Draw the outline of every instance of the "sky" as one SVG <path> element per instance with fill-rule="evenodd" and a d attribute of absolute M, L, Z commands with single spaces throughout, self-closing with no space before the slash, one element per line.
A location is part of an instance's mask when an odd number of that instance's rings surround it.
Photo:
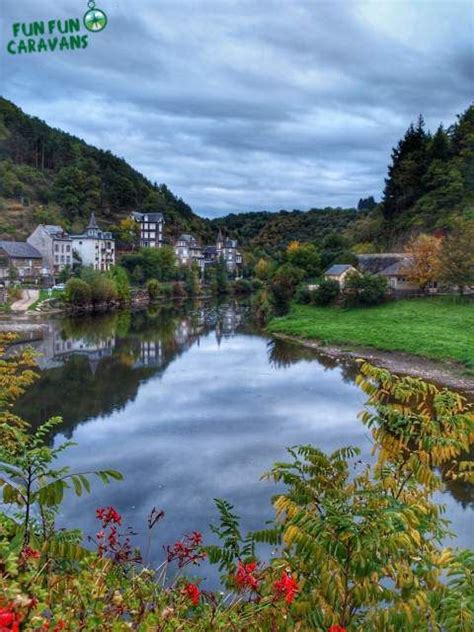
<path fill-rule="evenodd" d="M 166 184 L 200 214 L 211 218 L 232 212 L 337 206 L 350 207 L 369 194 L 380 200 L 391 149 L 421 112 L 429 129 L 435 129 L 442 121 L 447 127 L 472 101 L 474 93 L 474 2 L 470 0 L 330 0 L 96 0 L 96 5 L 109 15 L 105 31 L 90 34 L 87 50 L 8 55 L 4 44 L 12 39 L 13 23 L 81 17 L 87 8 L 87 0 L 0 0 L 0 94 L 18 104 L 24 111 L 122 157 L 153 181 Z"/>

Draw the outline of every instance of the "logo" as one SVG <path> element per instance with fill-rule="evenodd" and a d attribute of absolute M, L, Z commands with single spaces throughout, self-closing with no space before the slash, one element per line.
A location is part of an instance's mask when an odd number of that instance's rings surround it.
<path fill-rule="evenodd" d="M 97 33 L 104 30 L 108 23 L 107 14 L 102 10 L 96 7 L 95 0 L 88 0 L 87 5 L 88 9 L 84 15 L 81 23 L 81 18 L 55 19 L 44 21 L 38 21 L 26 23 L 19 22 L 12 24 L 12 33 L 13 37 L 7 44 L 7 50 L 9 54 L 14 55 L 85 49 L 89 44 L 89 33 Z"/>
<path fill-rule="evenodd" d="M 92 0 L 88 2 L 89 10 L 85 13 L 83 21 L 84 25 L 86 29 L 92 32 L 98 32 L 103 30 L 107 25 L 108 20 L 105 12 L 100 9 L 95 9 L 95 2 Z"/>

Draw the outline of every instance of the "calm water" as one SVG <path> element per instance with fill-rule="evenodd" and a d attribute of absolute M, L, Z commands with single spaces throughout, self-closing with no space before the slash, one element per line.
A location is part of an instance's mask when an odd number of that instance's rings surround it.
<path fill-rule="evenodd" d="M 164 510 L 167 518 L 155 529 L 150 558 L 155 562 L 162 558 L 162 546 L 192 530 L 199 529 L 209 538 L 209 523 L 217 519 L 212 498 L 224 498 L 234 504 L 242 519 L 243 530 L 260 528 L 272 515 L 270 499 L 276 487 L 258 478 L 276 460 L 285 459 L 285 447 L 310 442 L 329 452 L 344 445 L 360 446 L 363 459 L 369 460 L 370 444 L 367 431 L 357 418 L 366 398 L 354 384 L 355 364 L 326 358 L 291 344 L 273 341 L 251 330 L 246 305 L 231 302 L 217 306 L 186 306 L 132 314 L 124 313 L 78 320 L 51 320 L 45 338 L 35 344 L 40 352 L 41 378 L 21 402 L 18 410 L 35 425 L 58 413 L 65 421 L 54 442 L 71 439 L 79 444 L 69 450 L 65 459 L 77 471 L 112 468 L 122 471 L 126 481 L 105 487 L 97 480 L 90 496 L 68 496 L 59 516 L 60 525 L 81 527 L 87 535 L 96 533 L 95 507 L 112 504 L 118 508 L 137 533 L 136 542 L 146 548 L 146 518 L 153 506 Z M 472 546 L 472 488 L 457 484 L 441 496 L 461 545 Z"/>

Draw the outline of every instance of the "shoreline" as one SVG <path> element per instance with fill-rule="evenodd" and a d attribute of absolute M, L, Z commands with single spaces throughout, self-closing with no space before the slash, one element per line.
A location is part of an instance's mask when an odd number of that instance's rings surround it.
<path fill-rule="evenodd" d="M 266 332 L 274 338 L 301 345 L 333 358 L 339 358 L 364 359 L 377 366 L 393 372 L 421 378 L 426 381 L 452 389 L 460 391 L 474 402 L 474 376 L 462 375 L 463 366 L 453 362 L 443 362 L 404 352 L 379 350 L 375 348 L 346 344 L 339 346 L 335 344 L 324 344 L 319 341 L 275 332 Z"/>

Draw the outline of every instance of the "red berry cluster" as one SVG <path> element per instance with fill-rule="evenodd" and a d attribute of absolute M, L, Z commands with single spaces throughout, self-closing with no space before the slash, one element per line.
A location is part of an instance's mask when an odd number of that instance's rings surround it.
<path fill-rule="evenodd" d="M 0 607 L 0 632 L 20 632 L 20 625 L 22 618 L 19 614 L 15 612 L 12 605 L 5 607 Z"/>
<path fill-rule="evenodd" d="M 116 562 L 125 562 L 140 561 L 139 557 L 133 555 L 129 536 L 122 540 L 120 535 L 115 525 L 121 525 L 122 521 L 121 515 L 112 507 L 106 508 L 98 508 L 96 511 L 96 518 L 101 521 L 102 528 L 96 533 L 96 539 L 98 546 L 97 550 L 100 557 L 109 556 Z"/>

